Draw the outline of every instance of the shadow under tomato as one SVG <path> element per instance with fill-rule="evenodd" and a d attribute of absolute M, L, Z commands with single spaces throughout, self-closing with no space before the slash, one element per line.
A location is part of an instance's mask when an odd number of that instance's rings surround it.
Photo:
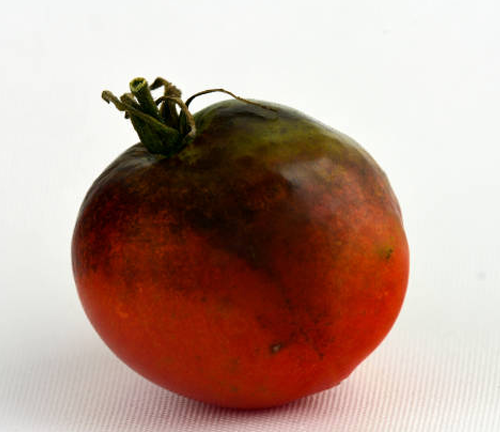
<path fill-rule="evenodd" d="M 25 428 L 30 430 L 83 431 L 118 431 L 122 432 L 142 430 L 155 431 L 214 431 L 259 430 L 275 425 L 277 418 L 293 422 L 295 426 L 291 429 L 289 424 L 282 430 L 299 430 L 301 419 L 308 419 L 325 409 L 325 399 L 328 406 L 337 397 L 325 392 L 276 408 L 246 411 L 216 407 L 178 396 L 147 381 L 131 370 L 113 355 L 97 338 L 78 343 L 78 335 L 71 335 L 75 337 L 66 344 L 60 343 L 34 355 L 22 356 L 22 360 L 7 362 L 1 374 L 12 378 L 0 386 L 0 412 L 5 411 L 0 417 L 0 429 L 16 430 Z"/>

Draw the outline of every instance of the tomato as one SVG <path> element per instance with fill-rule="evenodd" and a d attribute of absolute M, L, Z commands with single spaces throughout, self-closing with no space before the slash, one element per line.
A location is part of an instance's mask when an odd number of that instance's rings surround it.
<path fill-rule="evenodd" d="M 402 305 L 408 280 L 409 254 L 400 208 L 386 176 L 369 154 L 350 138 L 290 108 L 274 104 L 233 99 L 211 105 L 192 116 L 169 82 L 160 81 L 166 87 L 161 109 L 155 112 L 145 80 L 133 80 L 135 102 L 128 94 L 120 100 L 107 93 L 106 98 L 128 113 L 142 140 L 124 152 L 97 178 L 85 197 L 77 219 L 72 244 L 73 270 L 81 302 L 91 323 L 110 349 L 131 368 L 155 383 L 181 395 L 222 406 L 248 409 L 276 406 L 337 385 L 381 343 L 395 321 Z M 180 117 L 172 102 L 182 107 Z"/>

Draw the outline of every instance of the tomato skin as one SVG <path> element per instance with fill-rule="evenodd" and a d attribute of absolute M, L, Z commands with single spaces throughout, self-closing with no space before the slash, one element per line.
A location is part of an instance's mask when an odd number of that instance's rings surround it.
<path fill-rule="evenodd" d="M 144 377 L 172 391 L 205 402 L 236 408 L 261 408 L 280 405 L 339 384 L 386 337 L 401 308 L 408 280 L 409 254 L 399 206 L 386 177 L 374 161 L 355 141 L 295 111 L 275 104 L 272 111 L 238 101 L 226 101 L 204 109 L 195 116 L 198 133 L 193 143 L 170 159 L 149 153 L 141 143 L 133 146 L 115 160 L 92 185 L 82 205 L 75 227 L 72 246 L 73 268 L 80 299 L 92 325 L 115 354 Z"/>

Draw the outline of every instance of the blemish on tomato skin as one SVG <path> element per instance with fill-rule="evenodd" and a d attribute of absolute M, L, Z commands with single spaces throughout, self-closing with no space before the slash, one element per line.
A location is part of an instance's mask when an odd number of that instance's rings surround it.
<path fill-rule="evenodd" d="M 386 253 L 385 258 L 387 260 L 389 260 L 391 257 L 394 251 L 393 248 L 389 248 Z"/>
<path fill-rule="evenodd" d="M 376 252 L 380 258 L 386 261 L 389 261 L 392 257 L 394 252 L 395 252 L 393 247 L 389 247 L 385 246 L 386 247 L 379 247 Z"/>
<path fill-rule="evenodd" d="M 270 350 L 272 354 L 276 354 L 277 353 L 282 349 L 282 345 L 281 343 L 277 343 L 270 346 Z"/>

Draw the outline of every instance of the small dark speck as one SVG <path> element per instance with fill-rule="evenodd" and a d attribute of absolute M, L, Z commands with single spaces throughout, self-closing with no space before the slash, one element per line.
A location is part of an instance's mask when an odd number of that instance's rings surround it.
<path fill-rule="evenodd" d="M 485 280 L 486 278 L 486 273 L 483 271 L 478 271 L 476 275 L 478 280 Z"/>
<path fill-rule="evenodd" d="M 280 343 L 276 344 L 274 344 L 270 346 L 271 353 L 275 354 L 276 353 L 280 351 L 282 347 L 282 344 Z"/>
<path fill-rule="evenodd" d="M 389 260 L 391 258 L 392 254 L 395 251 L 391 248 L 389 248 L 386 253 L 386 257 L 385 255 L 386 260 Z"/>

